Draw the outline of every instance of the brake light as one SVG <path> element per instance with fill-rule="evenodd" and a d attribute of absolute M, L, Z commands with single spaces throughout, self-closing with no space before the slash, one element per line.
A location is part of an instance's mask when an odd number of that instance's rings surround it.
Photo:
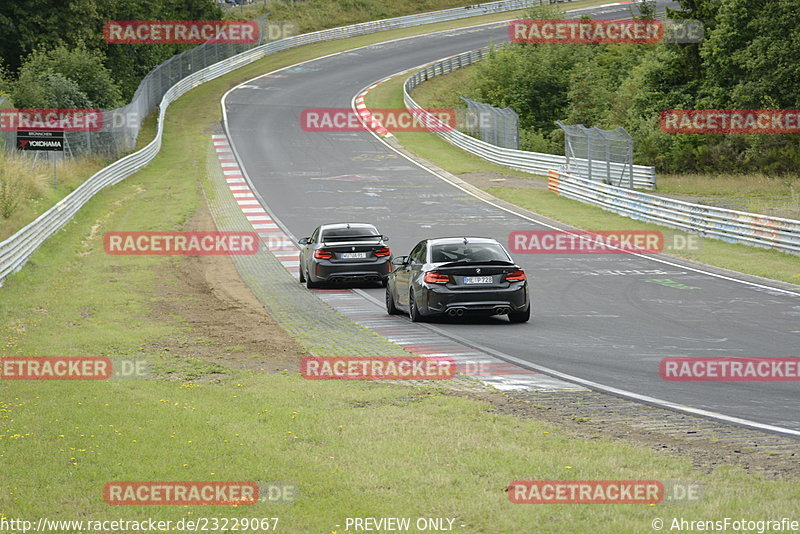
<path fill-rule="evenodd" d="M 442 274 L 436 271 L 431 271 L 425 274 L 424 280 L 426 283 L 430 283 L 445 284 L 450 282 L 450 276 Z"/>
<path fill-rule="evenodd" d="M 526 276 L 523 270 L 519 269 L 511 273 L 507 274 L 505 278 L 506 281 L 513 282 L 524 281 L 526 280 Z"/>
<path fill-rule="evenodd" d="M 391 255 L 391 252 L 389 248 L 385 247 L 374 251 L 374 255 L 377 256 L 382 257 Z"/>
<path fill-rule="evenodd" d="M 314 257 L 318 259 L 326 259 L 334 257 L 332 253 L 324 250 L 318 249 L 314 252 Z"/>

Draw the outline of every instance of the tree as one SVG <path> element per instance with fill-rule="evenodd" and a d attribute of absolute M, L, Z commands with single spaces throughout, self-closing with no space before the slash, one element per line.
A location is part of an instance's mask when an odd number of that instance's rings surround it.
<path fill-rule="evenodd" d="M 707 73 L 704 82 L 710 106 L 752 108 L 796 108 L 800 103 L 800 64 L 797 60 L 800 55 L 800 31 L 796 24 L 797 13 L 800 8 L 800 0 L 728 0 L 720 8 L 714 30 L 708 34 L 700 49 Z"/>
<path fill-rule="evenodd" d="M 4 98 L 8 99 L 12 90 L 12 81 L 10 76 L 7 70 L 0 59 L 0 103 Z M 8 107 L 8 101 L 4 104 Z"/>
<path fill-rule="evenodd" d="M 71 48 L 61 45 L 51 50 L 38 49 L 29 55 L 20 69 L 19 76 L 13 91 L 15 103 L 21 107 L 93 107 L 109 109 L 119 106 L 122 102 L 120 89 L 114 81 L 109 70 L 104 66 L 102 54 L 88 50 L 82 46 Z"/>
<path fill-rule="evenodd" d="M 104 63 L 120 86 L 125 101 L 132 96 L 143 76 L 158 64 L 192 45 L 110 45 L 104 41 L 103 28 L 106 22 L 116 20 L 222 20 L 222 10 L 210 0 L 182 0 L 178 2 L 166 2 L 162 0 L 27 0 L 25 1 L 0 1 L 0 35 L 5 36 L 0 41 L 0 59 L 4 60 L 13 73 L 17 72 L 26 58 L 33 52 L 41 48 L 50 50 L 60 46 L 71 48 L 82 47 L 102 55 Z"/>
<path fill-rule="evenodd" d="M 645 20 L 652 20 L 656 19 L 657 4 L 655 0 L 639 0 L 641 1 L 637 4 L 638 8 L 638 15 L 635 14 L 632 5 L 630 8 L 631 14 L 634 19 Z"/>
<path fill-rule="evenodd" d="M 33 74 L 26 70 L 16 83 L 14 98 L 16 105 L 21 108 L 80 108 L 84 109 L 96 107 L 90 99 L 75 82 L 58 72 L 49 71 Z"/>

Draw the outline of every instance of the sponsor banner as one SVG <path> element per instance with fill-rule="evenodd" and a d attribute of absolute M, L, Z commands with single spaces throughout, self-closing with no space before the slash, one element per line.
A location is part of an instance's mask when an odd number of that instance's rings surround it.
<path fill-rule="evenodd" d="M 150 366 L 146 359 L 142 358 L 100 357 L 28 357 L 14 356 L 12 357 L 0 357 L 0 380 L 94 380 L 144 378 L 150 375 Z"/>
<path fill-rule="evenodd" d="M 408 357 L 314 357 L 302 357 L 300 369 L 302 378 L 313 380 L 443 380 L 455 378 L 457 370 L 454 360 L 446 357 L 440 358 Z"/>
<path fill-rule="evenodd" d="M 518 19 L 510 22 L 508 27 L 509 39 L 516 43 L 655 43 L 664 40 L 664 24 L 658 20 L 604 20 L 570 19 L 559 20 L 547 19 Z"/>
<path fill-rule="evenodd" d="M 258 24 L 253 21 L 185 21 L 110 21 L 106 22 L 103 29 L 105 41 L 110 44 L 202 44 L 206 43 L 225 44 L 253 44 L 259 42 L 260 29 Z"/>
<path fill-rule="evenodd" d="M 300 118 L 300 123 L 303 131 L 312 132 L 359 132 L 364 130 L 364 121 L 368 124 L 373 120 L 378 122 L 389 131 L 396 132 L 441 132 L 452 131 L 456 125 L 456 112 L 451 109 L 429 109 L 424 112 L 402 108 L 390 109 L 372 109 L 368 111 L 360 112 L 345 108 L 313 108 L 302 110 Z"/>
<path fill-rule="evenodd" d="M 103 125 L 103 116 L 102 111 L 95 109 L 61 108 L 27 108 L 9 109 L 0 109 L 0 131 L 7 132 L 95 132 L 101 130 Z"/>
<path fill-rule="evenodd" d="M 753 110 L 731 109 L 710 109 L 676 110 L 664 110 L 660 115 L 659 124 L 662 131 L 669 133 L 800 133 L 800 110 L 767 109 Z"/>
<path fill-rule="evenodd" d="M 105 485 L 103 491 L 104 502 L 110 505 L 249 505 L 259 502 L 259 488 L 256 482 L 221 482 L 217 481 L 201 482 L 180 482 L 126 481 L 124 482 L 110 482 Z"/>
<path fill-rule="evenodd" d="M 661 502 L 664 496 L 664 487 L 661 482 L 650 480 L 596 480 L 582 481 L 536 480 L 518 480 L 510 484 L 508 488 L 509 499 L 516 504 L 653 504 Z"/>
<path fill-rule="evenodd" d="M 23 131 L 18 131 L 16 135 L 16 149 L 22 151 L 64 151 L 64 132 Z"/>
<path fill-rule="evenodd" d="M 675 357 L 662 359 L 659 365 L 659 375 L 663 380 L 672 381 L 800 381 L 800 358 L 749 358 L 727 357 L 702 357 L 694 358 Z"/>
<path fill-rule="evenodd" d="M 521 230 L 511 232 L 509 236 L 509 249 L 512 253 L 531 254 L 609 254 L 635 252 L 640 253 L 659 253 L 664 251 L 664 234 L 659 231 L 629 230 L 609 231 L 572 231 L 568 233 L 556 230 Z"/>
<path fill-rule="evenodd" d="M 104 235 L 104 249 L 107 254 L 116 255 L 251 255 L 259 252 L 260 240 L 257 232 L 154 232 L 109 232 Z"/>

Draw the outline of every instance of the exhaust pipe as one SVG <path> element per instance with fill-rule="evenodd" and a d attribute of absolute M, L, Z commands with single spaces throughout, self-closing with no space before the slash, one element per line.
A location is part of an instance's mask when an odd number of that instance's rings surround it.
<path fill-rule="evenodd" d="M 457 310 L 452 308 L 448 310 L 447 313 L 450 317 L 452 317 L 456 316 Z"/>
<path fill-rule="evenodd" d="M 510 313 L 510 308 L 506 307 L 499 307 L 495 308 L 495 314 L 500 315 L 504 315 Z"/>
<path fill-rule="evenodd" d="M 459 309 L 456 310 L 456 316 L 458 317 L 462 317 L 464 314 L 464 310 L 459 308 Z"/>

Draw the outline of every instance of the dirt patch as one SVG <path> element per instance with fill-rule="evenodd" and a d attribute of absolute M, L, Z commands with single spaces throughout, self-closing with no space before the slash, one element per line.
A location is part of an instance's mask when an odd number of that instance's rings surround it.
<path fill-rule="evenodd" d="M 199 358 L 228 367 L 273 372 L 284 371 L 299 372 L 299 360 L 305 354 L 297 343 L 266 312 L 261 304 L 241 279 L 231 259 L 226 256 L 181 256 L 159 266 L 158 278 L 171 282 L 160 285 L 154 304 L 154 314 L 160 320 L 175 323 L 177 316 L 186 327 L 181 335 L 151 344 L 149 350 Z M 188 231 L 216 231 L 216 226 L 204 203 L 184 229 Z"/>
<path fill-rule="evenodd" d="M 533 402 L 515 397 L 514 393 L 486 392 L 484 393 L 456 394 L 487 402 L 492 405 L 492 411 L 500 414 L 549 422 L 559 427 L 570 436 L 581 439 L 595 440 L 604 439 L 646 447 L 666 455 L 690 459 L 695 469 L 701 472 L 709 473 L 722 465 L 734 465 L 749 473 L 758 474 L 771 479 L 800 479 L 800 457 L 796 454 L 776 454 L 769 452 L 754 451 L 728 443 L 706 439 L 680 439 L 662 432 L 642 429 L 632 425 L 590 421 L 578 406 L 568 403 L 561 406 L 540 406 Z M 800 452 L 800 441 L 797 448 Z"/>
<path fill-rule="evenodd" d="M 547 189 L 547 183 L 545 179 L 540 177 L 514 177 L 497 173 L 488 172 L 490 173 L 466 173 L 458 175 L 458 177 L 472 185 L 479 188 L 484 189 L 496 187 L 501 187 L 521 189 Z"/>

